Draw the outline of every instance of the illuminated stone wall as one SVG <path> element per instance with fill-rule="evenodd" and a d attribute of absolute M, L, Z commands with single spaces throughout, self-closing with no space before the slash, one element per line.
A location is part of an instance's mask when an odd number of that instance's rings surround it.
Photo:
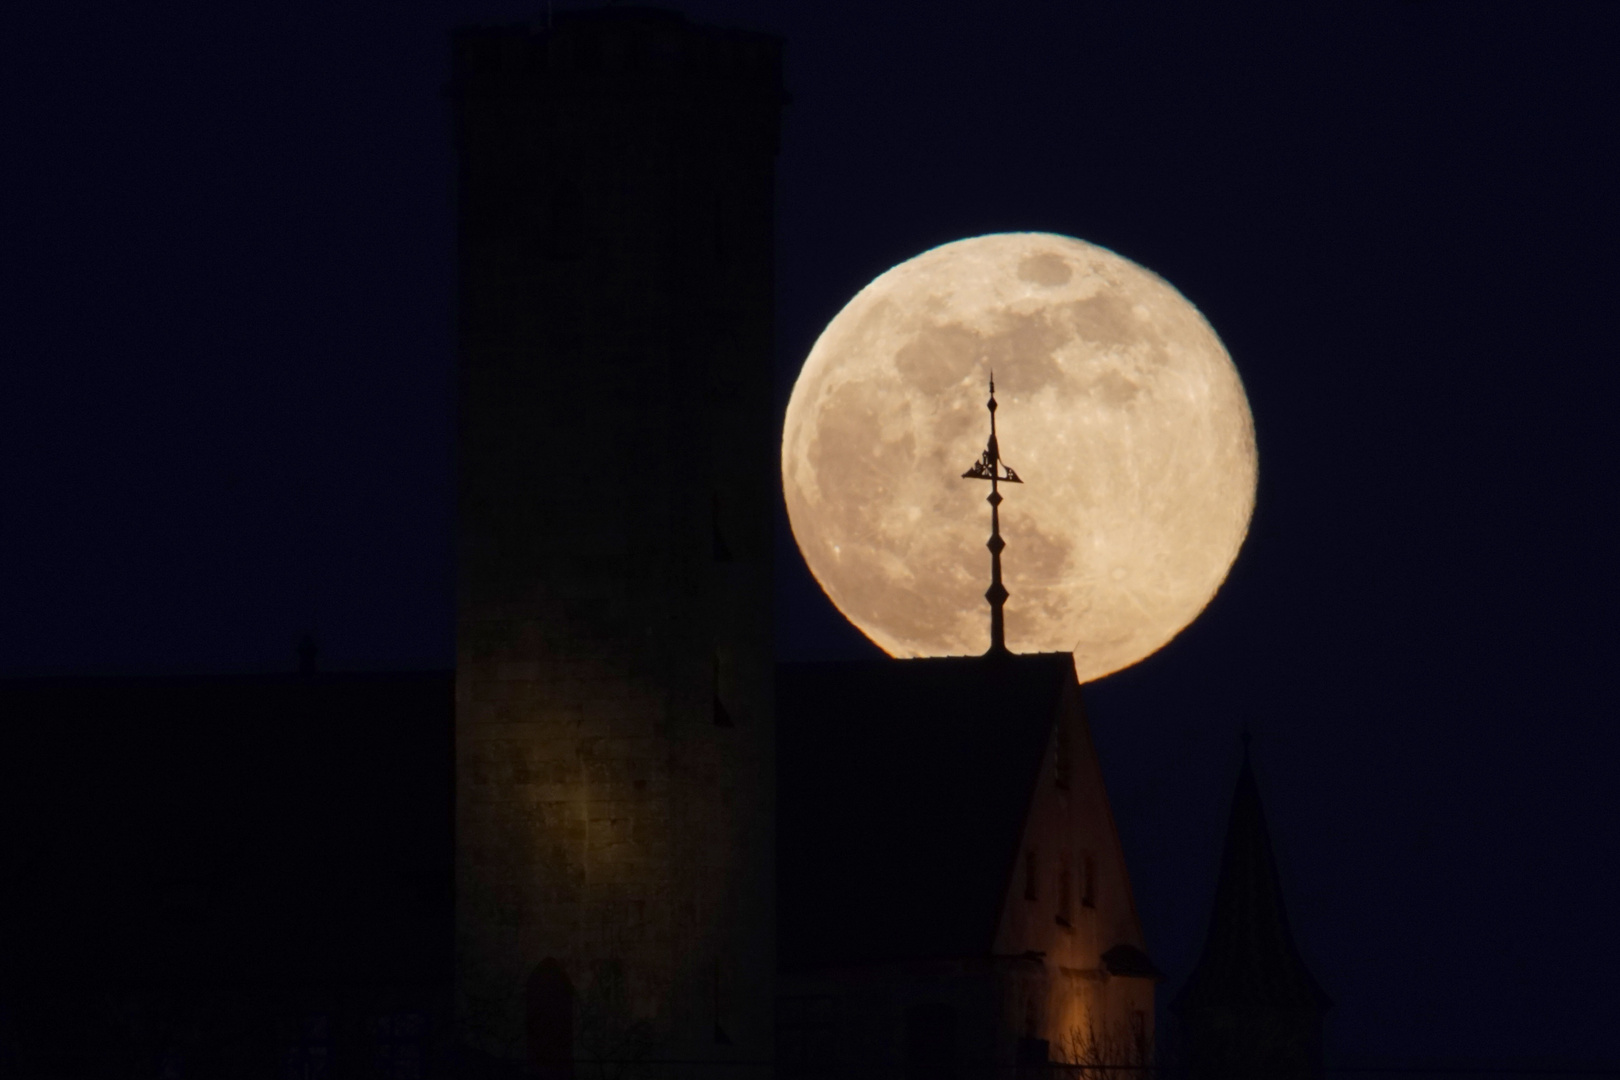
<path fill-rule="evenodd" d="M 1079 686 L 1068 683 L 1042 774 L 1033 793 L 1016 872 L 1008 887 L 995 952 L 1003 956 L 1039 955 L 1039 969 L 1025 981 L 1023 993 L 1008 995 L 1008 1027 L 1048 1041 L 1052 1060 L 1087 1064 L 1140 1065 L 1144 1049 L 1153 1047 L 1155 973 L 1148 963 L 1127 869 L 1089 729 Z"/>
<path fill-rule="evenodd" d="M 459 564 L 457 692 L 457 1020 L 461 1039 L 478 1050 L 512 1060 L 526 1055 L 524 983 L 541 960 L 556 958 L 575 990 L 574 1051 L 578 1057 L 768 1058 L 773 951 L 772 662 L 769 608 L 769 536 L 775 461 L 771 398 L 773 169 L 782 92 L 778 41 L 693 27 L 673 14 L 606 10 L 557 16 L 555 24 L 458 33 L 452 97 L 459 164 Z"/>

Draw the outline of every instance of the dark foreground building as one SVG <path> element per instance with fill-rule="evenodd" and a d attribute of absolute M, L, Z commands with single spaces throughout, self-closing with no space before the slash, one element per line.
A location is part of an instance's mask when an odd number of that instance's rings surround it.
<path fill-rule="evenodd" d="M 1146 956 L 1122 852 L 1069 654 L 1003 656 L 782 666 L 778 673 L 778 895 L 782 976 L 778 991 L 778 1060 L 782 1076 L 994 1077 L 1052 1062 L 1129 1067 L 1152 1063 L 1155 969 Z"/>
<path fill-rule="evenodd" d="M 423 1077 L 450 1062 L 452 801 L 451 676 L 432 674 L 377 676 L 268 676 L 204 679 L 19 680 L 0 684 L 0 843 L 7 865 L 0 887 L 0 1075 L 34 1077 Z"/>
<path fill-rule="evenodd" d="M 519 1075 L 471 1043 L 453 1007 L 454 715 L 451 674 L 325 675 L 182 679 L 0 681 L 0 841 L 10 860 L 0 897 L 0 1071 L 18 1076 L 366 1078 Z M 764 992 L 777 1002 L 779 1075 L 948 1075 L 1055 1060 L 1115 1064 L 1149 1060 L 1155 972 L 1144 955 L 1126 871 L 1067 655 L 785 666 L 778 675 L 781 745 L 777 842 L 781 976 L 767 971 Z M 587 1009 L 575 1007 L 567 1029 L 536 1034 L 574 1042 L 583 1077 L 603 1059 Z M 702 1076 L 651 1063 L 613 1076 Z M 725 1004 L 725 986 L 709 983 L 699 1004 Z M 737 1064 L 726 1075 L 769 1076 L 770 1067 Z"/>

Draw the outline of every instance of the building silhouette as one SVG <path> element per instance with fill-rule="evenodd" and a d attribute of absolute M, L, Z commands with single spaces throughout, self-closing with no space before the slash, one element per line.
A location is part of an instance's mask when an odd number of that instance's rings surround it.
<path fill-rule="evenodd" d="M 452 1069 L 452 680 L 449 674 L 328 675 L 304 674 L 177 678 L 27 679 L 0 681 L 0 848 L 9 856 L 0 894 L 0 1075 L 31 1077 L 424 1077 Z"/>
<path fill-rule="evenodd" d="M 1235 1078 L 1256 1075 L 1303 1078 L 1321 1075 L 1323 1064 L 1323 1018 L 1332 1003 L 1305 966 L 1290 929 L 1275 858 L 1245 735 L 1243 760 L 1235 787 L 1208 933 L 1200 959 L 1172 1005 L 1179 1027 L 1179 1053 L 1184 1067 L 1196 1078 Z"/>
<path fill-rule="evenodd" d="M 779 40 L 695 26 L 672 12 L 611 8 L 560 14 L 540 25 L 466 30 L 455 35 L 452 93 L 458 169 L 459 573 L 456 689 L 457 1021 L 464 1043 L 492 1060 L 555 1070 L 565 1060 L 769 1058 L 774 947 L 770 522 L 776 483 L 771 395 L 774 165 L 782 90 Z"/>
<path fill-rule="evenodd" d="M 1155 983 L 1071 658 L 1066 654 L 775 666 L 769 609 L 777 450 L 771 395 L 773 176 L 782 94 L 780 41 L 697 26 L 670 12 L 609 8 L 454 36 L 453 104 L 458 170 L 458 600 L 455 674 L 322 675 L 313 640 L 300 644 L 297 674 L 214 679 L 24 680 L 1 683 L 0 838 L 16 856 L 0 910 L 0 1074 L 140 1077 L 753 1076 L 1040 1076 L 1049 1062 L 1136 1068 L 1153 1064 Z M 1244 760 L 1206 953 L 1176 1005 L 1192 1066 L 1211 1077 L 1264 1060 L 1304 1074 L 1320 1067 L 1321 996 L 1289 937 L 1257 789 Z"/>
<path fill-rule="evenodd" d="M 236 677 L 0 680 L 6 754 L 0 756 L 0 845 L 14 857 L 0 897 L 0 1068 L 19 1076 L 367 1078 L 594 1074 L 604 1021 L 589 993 L 624 1007 L 625 986 L 577 980 L 559 958 L 545 957 L 522 974 L 522 1062 L 470 1046 L 453 1008 L 454 681 L 450 673 L 328 674 L 310 672 Z M 772 1055 L 782 1076 L 969 1076 L 1020 1062 L 1145 1058 L 1156 973 L 1144 957 L 1126 874 L 1068 656 L 1044 655 L 782 666 L 777 676 L 780 727 L 776 886 L 781 949 L 764 955 L 767 1005 L 778 1004 Z M 710 968 L 697 1005 L 710 1009 L 702 1054 L 722 1075 L 760 1077 L 773 1071 L 736 1051 L 726 987 Z M 662 1064 L 618 1075 L 705 1076 Z M 632 1014 L 612 1035 L 626 1042 L 642 1035 Z"/>
<path fill-rule="evenodd" d="M 1069 653 L 781 666 L 778 675 L 779 762 L 778 879 L 781 964 L 778 1055 L 781 1076 L 837 1077 L 868 1069 L 885 1076 L 990 1077 L 1051 1062 L 1142 1067 L 1152 1063 L 1155 969 L 1146 955 L 1127 871 Z"/>

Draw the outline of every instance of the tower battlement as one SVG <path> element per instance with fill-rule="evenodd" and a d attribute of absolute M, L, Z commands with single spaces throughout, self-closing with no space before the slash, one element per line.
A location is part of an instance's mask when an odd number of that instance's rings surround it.
<path fill-rule="evenodd" d="M 651 9 L 611 8 L 557 14 L 548 22 L 462 29 L 455 35 L 452 91 L 477 94 L 522 94 L 539 87 L 581 87 L 612 95 L 634 95 L 641 87 L 659 85 L 688 92 L 723 92 L 738 87 L 752 87 L 781 97 L 782 41 L 760 33 L 702 27 L 688 22 L 678 13 Z"/>

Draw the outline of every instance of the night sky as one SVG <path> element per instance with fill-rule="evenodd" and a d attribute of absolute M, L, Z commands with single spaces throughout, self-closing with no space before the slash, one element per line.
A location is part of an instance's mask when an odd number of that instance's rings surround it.
<path fill-rule="evenodd" d="M 1620 190 L 1620 5 L 1414 1 L 1293 4 L 692 0 L 689 16 L 785 36 L 789 93 L 779 167 L 777 408 L 821 326 L 864 284 L 892 265 L 947 240 L 999 230 L 1053 230 L 1102 244 L 1160 273 L 1200 308 L 1228 346 L 1251 396 L 1261 461 L 1257 516 L 1232 575 L 1202 618 L 1154 658 L 1094 686 L 1088 700 L 1152 955 L 1177 989 L 1201 942 L 1242 728 L 1248 727 L 1300 945 L 1336 1007 L 1329 1050 L 1339 1062 L 1617 1061 L 1620 809 L 1615 679 L 1617 194 Z M 443 668 L 452 665 L 452 422 L 453 164 L 445 96 L 451 26 L 544 16 L 537 3 L 11 4 L 0 18 L 0 252 L 0 676 L 288 670 L 299 634 L 315 632 L 328 669 Z M 777 648 L 784 660 L 872 654 L 810 580 L 778 516 Z"/>

